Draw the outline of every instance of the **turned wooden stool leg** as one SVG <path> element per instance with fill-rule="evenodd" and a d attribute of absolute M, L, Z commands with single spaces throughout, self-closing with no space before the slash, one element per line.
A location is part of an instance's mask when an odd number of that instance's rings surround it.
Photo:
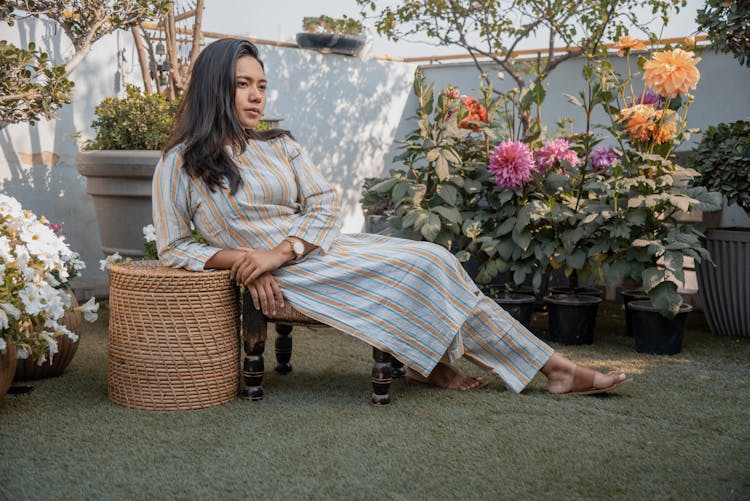
<path fill-rule="evenodd" d="M 391 366 L 392 378 L 396 379 L 397 378 L 401 378 L 405 377 L 406 371 L 403 363 L 391 355 Z"/>
<path fill-rule="evenodd" d="M 243 299 L 243 334 L 245 355 L 243 366 L 243 373 L 245 384 L 242 394 L 243 398 L 251 400 L 259 400 L 263 398 L 262 382 L 264 374 L 264 363 L 263 354 L 265 347 L 267 328 L 266 320 L 261 311 L 255 309 L 252 303 L 252 298 L 246 290 Z"/>
<path fill-rule="evenodd" d="M 293 342 L 292 337 L 292 332 L 293 328 L 289 325 L 279 324 L 275 326 L 277 334 L 275 341 L 275 352 L 277 363 L 275 371 L 280 374 L 287 374 L 292 371 L 292 366 L 290 362 L 292 351 L 292 346 Z"/>
<path fill-rule="evenodd" d="M 373 358 L 375 362 L 373 366 L 371 380 L 372 380 L 373 390 L 371 401 L 373 405 L 379 406 L 390 405 L 390 400 L 389 391 L 392 380 L 390 358 L 390 354 L 373 347 Z"/>

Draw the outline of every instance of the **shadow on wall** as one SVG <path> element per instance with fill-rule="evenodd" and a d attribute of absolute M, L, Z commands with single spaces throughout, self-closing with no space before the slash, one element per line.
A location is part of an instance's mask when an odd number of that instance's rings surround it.
<path fill-rule="evenodd" d="M 412 88 L 415 64 L 370 60 L 330 54 L 325 55 L 306 50 L 261 47 L 261 57 L 264 61 L 271 91 L 267 115 L 284 118 L 281 127 L 289 129 L 295 137 L 305 148 L 327 178 L 338 187 L 341 194 L 345 232 L 361 231 L 363 218 L 359 202 L 363 180 L 367 177 L 383 175 L 385 166 L 391 159 L 398 126 L 408 111 L 405 105 Z"/>
<path fill-rule="evenodd" d="M 71 102 L 57 111 L 58 118 L 47 121 L 43 119 L 33 126 L 23 123 L 6 126 L 0 133 L 0 148 L 4 154 L 0 164 L 0 187 L 3 193 L 18 199 L 22 206 L 55 223 L 62 223 L 66 240 L 72 249 L 80 254 L 87 267 L 77 282 L 105 282 L 105 275 L 98 270 L 98 262 L 102 257 L 93 206 L 85 190 L 85 179 L 76 172 L 75 159 L 80 147 L 76 135 L 81 124 L 85 131 L 93 119 L 93 109 L 104 96 L 113 94 L 113 77 L 116 73 L 116 47 L 119 41 L 115 36 L 99 41 L 71 77 L 75 84 Z M 51 56 L 70 53 L 69 43 L 53 23 L 29 19 L 17 23 L 8 36 L 12 42 L 25 47 L 31 40 Z"/>

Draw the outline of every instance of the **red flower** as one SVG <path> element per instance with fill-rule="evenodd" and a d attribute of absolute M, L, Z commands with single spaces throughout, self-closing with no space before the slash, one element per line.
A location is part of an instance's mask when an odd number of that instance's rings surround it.
<path fill-rule="evenodd" d="M 478 122 L 487 123 L 487 111 L 474 97 L 466 97 L 462 99 L 462 101 L 469 113 L 467 117 L 459 123 L 459 127 L 472 130 L 476 132 L 480 130 L 480 126 L 478 124 L 469 122 Z"/>

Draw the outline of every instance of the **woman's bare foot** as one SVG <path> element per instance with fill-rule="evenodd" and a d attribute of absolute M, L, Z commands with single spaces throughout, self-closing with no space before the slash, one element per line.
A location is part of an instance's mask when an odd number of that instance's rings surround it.
<path fill-rule="evenodd" d="M 613 389 L 630 381 L 623 371 L 613 371 L 605 374 L 580 366 L 565 358 L 555 353 L 545 365 L 541 368 L 541 372 L 548 378 L 548 393 L 554 395 L 577 394 L 582 395 L 600 393 Z"/>
<path fill-rule="evenodd" d="M 469 390 L 476 390 L 484 387 L 489 383 L 480 378 L 469 376 L 461 373 L 451 366 L 440 361 L 427 378 L 412 369 L 407 368 L 405 377 L 409 380 L 442 388 L 464 391 Z"/>

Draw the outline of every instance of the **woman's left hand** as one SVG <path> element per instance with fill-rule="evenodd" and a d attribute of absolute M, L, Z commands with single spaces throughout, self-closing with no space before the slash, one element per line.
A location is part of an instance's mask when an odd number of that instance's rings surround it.
<path fill-rule="evenodd" d="M 249 283 L 244 283 L 251 296 L 255 309 L 261 309 L 264 315 L 275 315 L 278 308 L 284 307 L 284 301 L 282 293 L 275 278 L 269 273 L 263 273 L 255 280 Z"/>
<path fill-rule="evenodd" d="M 240 283 L 247 286 L 259 277 L 264 273 L 274 271 L 285 263 L 288 258 L 280 252 L 275 249 L 271 250 L 258 250 L 247 248 L 240 248 L 236 250 L 242 251 L 242 255 L 235 260 L 231 268 L 231 277 L 236 283 Z"/>

